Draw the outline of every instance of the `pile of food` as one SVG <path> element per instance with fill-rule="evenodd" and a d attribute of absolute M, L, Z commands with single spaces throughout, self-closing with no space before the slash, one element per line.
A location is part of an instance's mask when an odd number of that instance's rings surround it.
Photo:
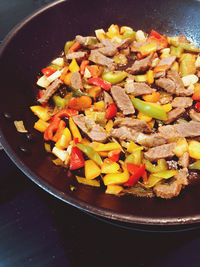
<path fill-rule="evenodd" d="M 200 73 L 200 49 L 188 41 L 185 36 L 173 37 L 164 36 L 153 30 L 148 34 L 140 30 L 136 32 L 131 28 L 126 26 L 111 25 L 106 33 L 102 28 L 95 31 L 95 36 L 89 36 L 85 37 L 77 35 L 73 41 L 66 42 L 63 53 L 46 67 L 41 70 L 37 83 L 39 105 L 29 107 L 39 119 L 35 123 L 34 128 L 44 134 L 44 142 L 45 150 L 56 157 L 53 161 L 56 165 L 67 168 L 73 173 L 79 183 L 97 187 L 104 186 L 106 193 L 118 195 L 129 193 L 139 196 L 155 196 L 163 198 L 171 198 L 178 195 L 188 183 L 189 172 L 200 170 L 200 85 L 199 81 Z"/>

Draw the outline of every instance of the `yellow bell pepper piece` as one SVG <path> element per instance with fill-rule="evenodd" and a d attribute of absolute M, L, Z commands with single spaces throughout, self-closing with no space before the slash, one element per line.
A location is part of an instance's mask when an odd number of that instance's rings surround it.
<path fill-rule="evenodd" d="M 93 149 L 98 152 L 101 151 L 101 152 L 104 151 L 109 151 L 119 149 L 123 150 L 122 149 L 122 148 L 120 144 L 116 142 L 108 143 L 104 144 L 96 142 L 93 142 L 92 145 Z"/>
<path fill-rule="evenodd" d="M 34 129 L 35 129 L 41 132 L 45 132 L 45 131 L 49 125 L 50 124 L 40 119 L 34 124 Z"/>
<path fill-rule="evenodd" d="M 137 150 L 142 150 L 145 148 L 142 146 L 140 146 L 136 144 L 132 141 L 128 144 L 127 149 L 127 150 L 129 153 L 133 153 Z"/>
<path fill-rule="evenodd" d="M 188 149 L 190 157 L 197 159 L 200 159 L 200 142 L 193 140 L 189 142 L 189 144 Z"/>
<path fill-rule="evenodd" d="M 106 190 L 105 193 L 110 194 L 118 195 L 123 189 L 123 187 L 118 185 L 108 185 Z"/>
<path fill-rule="evenodd" d="M 90 142 L 87 138 L 83 138 L 81 142 L 81 144 L 87 145 L 91 143 Z"/>
<path fill-rule="evenodd" d="M 103 177 L 103 181 L 105 185 L 122 184 L 123 184 L 128 181 L 129 177 L 129 173 L 127 169 L 124 165 L 122 165 L 123 171 L 122 173 L 115 173 L 107 174 Z"/>
<path fill-rule="evenodd" d="M 46 152 L 51 153 L 51 145 L 47 143 L 44 143 L 44 147 Z"/>
<path fill-rule="evenodd" d="M 70 130 L 67 128 L 65 128 L 60 138 L 56 143 L 55 146 L 60 149 L 66 149 L 69 145 L 70 141 L 72 141 L 72 138 Z"/>
<path fill-rule="evenodd" d="M 154 83 L 154 75 L 153 70 L 148 70 L 146 76 L 147 82 L 150 84 Z"/>
<path fill-rule="evenodd" d="M 72 134 L 73 138 L 78 138 L 79 143 L 80 142 L 82 141 L 82 137 L 79 130 L 77 126 L 74 122 L 71 116 L 69 119 L 69 127 Z"/>
<path fill-rule="evenodd" d="M 105 105 L 104 101 L 97 101 L 99 102 L 95 102 L 94 105 L 95 110 L 100 111 L 105 111 Z"/>
<path fill-rule="evenodd" d="M 146 82 L 147 80 L 147 75 L 145 74 L 141 75 L 135 75 L 134 77 L 136 82 Z"/>
<path fill-rule="evenodd" d="M 71 71 L 70 73 L 66 74 L 65 79 L 64 77 L 64 82 L 66 85 L 70 85 L 71 82 L 70 79 L 72 75 Z"/>
<path fill-rule="evenodd" d="M 166 105 L 162 105 L 162 107 L 165 111 L 166 112 L 170 112 L 168 111 L 172 110 L 172 105 L 170 104 L 164 104 Z"/>
<path fill-rule="evenodd" d="M 48 113 L 48 109 L 44 107 L 40 106 L 31 106 L 30 108 L 35 115 L 39 117 L 38 118 L 44 121 L 48 121 L 51 117 Z"/>
<path fill-rule="evenodd" d="M 152 119 L 153 118 L 141 112 L 138 112 L 137 118 L 142 121 L 143 120 L 147 122 L 150 122 Z"/>
<path fill-rule="evenodd" d="M 90 96 L 94 98 L 94 99 L 100 95 L 102 91 L 101 87 L 97 86 L 95 86 L 87 90 L 87 92 Z"/>
<path fill-rule="evenodd" d="M 177 61 L 175 61 L 172 66 L 171 69 L 175 71 L 179 72 L 179 65 Z"/>
<path fill-rule="evenodd" d="M 111 160 L 107 158 L 103 161 L 103 163 L 101 167 L 101 172 L 106 174 L 113 173 L 119 173 L 120 165 L 118 163 L 114 162 Z"/>
<path fill-rule="evenodd" d="M 120 34 L 118 25 L 116 25 L 112 24 L 109 28 L 107 32 L 106 31 L 106 36 L 107 36 L 111 39 L 114 37 L 120 37 Z"/>
<path fill-rule="evenodd" d="M 176 156 L 179 157 L 183 155 L 184 153 L 188 151 L 188 144 L 185 138 L 179 138 L 177 142 L 176 141 L 176 145 L 173 151 Z"/>
<path fill-rule="evenodd" d="M 80 70 L 80 68 L 76 60 L 77 59 L 73 59 L 70 64 L 69 66 L 69 70 L 73 73 Z"/>
<path fill-rule="evenodd" d="M 112 128 L 113 128 L 114 122 L 111 120 L 109 120 L 106 125 L 105 128 L 105 130 L 109 133 Z"/>
<path fill-rule="evenodd" d="M 152 42 L 150 43 L 149 43 L 140 47 L 139 50 L 142 55 L 145 56 L 151 53 L 156 51 L 157 50 L 157 46 L 156 42 Z"/>
<path fill-rule="evenodd" d="M 110 152 L 105 151 L 107 152 L 103 151 L 104 152 L 98 151 L 98 153 L 100 156 L 106 158 L 104 157 L 108 157 L 108 153 Z"/>
<path fill-rule="evenodd" d="M 85 163 L 85 175 L 86 179 L 93 179 L 99 176 L 101 172 L 101 170 L 97 164 L 92 160 L 86 160 Z"/>
<path fill-rule="evenodd" d="M 85 177 L 76 176 L 77 181 L 80 183 L 91 186 L 100 187 L 100 182 L 96 180 L 92 180 L 84 178 Z"/>
<path fill-rule="evenodd" d="M 152 121 L 148 122 L 148 124 L 151 128 L 152 130 L 155 124 L 155 120 L 150 120 Z"/>

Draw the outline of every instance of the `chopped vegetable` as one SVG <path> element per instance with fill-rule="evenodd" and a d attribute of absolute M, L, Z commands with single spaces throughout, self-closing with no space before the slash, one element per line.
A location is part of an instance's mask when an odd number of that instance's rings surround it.
<path fill-rule="evenodd" d="M 89 84 L 94 84 L 92 85 L 98 86 L 107 91 L 109 91 L 111 87 L 111 83 L 103 80 L 104 79 L 98 78 L 90 78 L 88 81 Z"/>
<path fill-rule="evenodd" d="M 109 104 L 107 109 L 106 112 L 105 117 L 108 121 L 109 120 L 114 117 L 115 117 L 115 116 L 117 112 L 117 108 L 115 103 L 110 103 L 112 104 Z"/>
<path fill-rule="evenodd" d="M 70 132 L 71 132 L 74 139 L 78 139 L 79 143 L 80 141 L 81 143 L 82 137 L 78 128 L 71 117 L 69 119 L 69 124 Z"/>
<path fill-rule="evenodd" d="M 120 82 L 126 78 L 127 77 L 127 73 L 124 71 L 113 71 L 111 72 L 105 72 L 102 76 L 103 80 L 104 80 L 111 83 L 112 84 L 116 84 Z"/>
<path fill-rule="evenodd" d="M 77 147 L 92 160 L 98 164 L 100 167 L 103 163 L 102 160 L 98 153 L 91 147 L 87 145 L 79 144 L 77 144 Z"/>
<path fill-rule="evenodd" d="M 96 187 L 100 187 L 100 182 L 96 180 L 92 180 L 84 178 L 85 177 L 76 176 L 77 181 L 80 183 L 87 185 Z"/>
<path fill-rule="evenodd" d="M 75 170 L 81 168 L 85 165 L 85 161 L 84 159 L 81 151 L 78 147 L 74 146 L 72 148 L 70 160 L 70 170 Z"/>
<path fill-rule="evenodd" d="M 101 172 L 101 170 L 97 164 L 92 160 L 89 160 L 85 161 L 85 175 L 86 179 L 93 179 L 99 176 Z"/>
<path fill-rule="evenodd" d="M 189 142 L 188 149 L 190 157 L 196 159 L 200 159 L 200 142 L 196 141 L 197 140 L 193 140 Z"/>
<path fill-rule="evenodd" d="M 22 133 L 26 133 L 29 132 L 25 129 L 23 121 L 14 121 L 14 124 L 18 132 Z"/>

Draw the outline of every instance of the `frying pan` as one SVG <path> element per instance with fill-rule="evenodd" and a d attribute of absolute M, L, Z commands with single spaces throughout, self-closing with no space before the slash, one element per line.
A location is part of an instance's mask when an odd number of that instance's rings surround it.
<path fill-rule="evenodd" d="M 177 35 L 184 34 L 190 40 L 200 46 L 200 23 L 199 19 L 200 5 L 199 1 L 184 0 L 180 1 L 176 0 L 159 1 L 153 0 L 117 0 L 113 1 L 109 0 L 94 1 L 90 0 L 70 0 L 68 1 L 58 1 L 40 10 L 25 20 L 10 33 L 4 41 L 0 51 L 0 87 L 1 91 L 0 104 L 0 140 L 6 152 L 19 168 L 33 181 L 49 193 L 69 204 L 99 217 L 121 223 L 157 226 L 169 226 L 194 224 L 200 222 L 200 185 L 197 183 L 184 189 L 178 197 L 170 200 L 137 198 L 130 195 L 121 197 L 105 194 L 103 190 L 77 184 L 65 169 L 55 166 L 52 162 L 52 155 L 48 155 L 44 150 L 42 136 L 33 129 L 35 118 L 28 107 L 34 103 L 36 77 L 39 70 L 45 66 L 62 51 L 65 41 L 74 39 L 76 34 L 87 35 L 93 34 L 94 30 L 100 28 L 106 29 L 109 25 L 113 24 L 132 26 L 135 30 L 142 29 L 149 33 L 152 28 L 166 35 Z M 27 140 L 26 135 L 18 133 L 14 127 L 13 120 L 23 120 L 26 128 L 33 136 L 33 141 Z M 71 191 L 71 185 L 75 185 L 76 191 Z"/>

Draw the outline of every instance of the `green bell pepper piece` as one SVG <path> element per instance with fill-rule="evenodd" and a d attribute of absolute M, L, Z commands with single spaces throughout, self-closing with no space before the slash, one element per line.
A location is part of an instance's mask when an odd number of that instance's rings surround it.
<path fill-rule="evenodd" d="M 178 46 L 179 47 L 172 46 L 170 47 L 171 55 L 174 56 L 175 56 L 179 58 L 183 52 L 184 50 L 182 47 Z"/>
<path fill-rule="evenodd" d="M 165 171 L 169 168 L 167 168 L 167 163 L 165 159 L 160 159 L 157 161 L 157 165 L 152 164 L 151 162 L 145 159 L 144 158 L 142 162 L 146 164 L 145 165 L 146 170 L 150 172 L 151 173 L 156 173 L 160 172 Z"/>
<path fill-rule="evenodd" d="M 61 68 L 62 70 L 62 67 L 55 64 L 50 64 L 52 65 L 47 66 L 47 68 L 60 70 Z"/>
<path fill-rule="evenodd" d="M 127 73 L 123 71 L 108 71 L 110 72 L 103 73 L 102 78 L 106 81 L 110 82 L 112 84 L 116 84 L 122 81 L 127 75 Z"/>
<path fill-rule="evenodd" d="M 180 67 L 180 74 L 182 77 L 190 74 L 194 74 L 196 72 L 196 68 L 195 64 L 196 60 L 195 55 L 189 53 L 185 53 L 181 58 Z"/>
<path fill-rule="evenodd" d="M 97 39 L 98 38 L 94 37 L 90 36 L 92 37 L 87 37 L 85 42 L 84 43 L 85 46 L 93 45 L 97 43 Z"/>
<path fill-rule="evenodd" d="M 200 170 L 200 160 L 197 160 L 197 161 L 189 165 L 189 169 L 193 169 Z"/>
<path fill-rule="evenodd" d="M 142 154 L 141 150 L 137 150 L 135 151 L 126 157 L 125 162 L 126 163 L 131 163 L 137 165 L 141 165 L 142 155 Z"/>
<path fill-rule="evenodd" d="M 71 86 L 68 86 L 68 87 L 72 93 L 72 97 L 77 97 L 86 96 L 90 96 L 91 97 L 89 94 L 85 93 L 80 90 L 75 89 Z"/>
<path fill-rule="evenodd" d="M 101 166 L 103 163 L 101 158 L 97 152 L 91 147 L 87 145 L 79 144 L 75 145 L 84 153 L 89 157 L 87 158 L 89 158 L 97 163 L 97 164 Z"/>
<path fill-rule="evenodd" d="M 116 55 L 113 57 L 113 61 L 114 60 L 116 64 L 122 65 L 126 65 L 128 61 L 127 57 L 123 54 L 120 53 Z"/>
<path fill-rule="evenodd" d="M 58 108 L 64 108 L 66 104 L 66 99 L 64 98 L 59 97 L 61 96 L 56 95 L 55 94 L 52 98 L 55 104 Z"/>
<path fill-rule="evenodd" d="M 159 172 L 153 174 L 154 176 L 159 177 L 166 179 L 170 178 L 178 174 L 178 171 L 176 170 L 168 170 Z"/>
<path fill-rule="evenodd" d="M 75 40 L 71 41 L 67 41 L 65 44 L 64 49 L 65 56 L 67 54 L 69 49 L 75 42 Z"/>
<path fill-rule="evenodd" d="M 172 177 L 177 174 L 178 171 L 172 170 L 167 170 L 169 171 L 165 171 L 157 173 L 150 174 L 149 179 L 148 177 L 148 182 L 145 184 L 142 185 L 146 188 L 150 188 L 157 184 L 159 182 L 163 180 L 164 179 L 168 179 Z"/>
<path fill-rule="evenodd" d="M 165 110 L 160 106 L 153 103 L 146 102 L 141 100 L 137 98 L 131 97 L 131 100 L 135 108 L 145 114 L 153 118 L 160 120 L 167 120 L 167 116 Z"/>
<path fill-rule="evenodd" d="M 180 47 L 187 51 L 194 52 L 195 52 L 199 53 L 200 51 L 200 49 L 195 45 L 191 43 L 184 43 L 173 40 L 170 40 L 170 44 L 176 47 Z"/>
<path fill-rule="evenodd" d="M 134 41 L 136 36 L 136 32 L 132 30 L 132 29 L 127 27 L 126 31 L 122 34 L 122 39 L 125 39 L 130 38 L 132 42 L 133 41 Z"/>

